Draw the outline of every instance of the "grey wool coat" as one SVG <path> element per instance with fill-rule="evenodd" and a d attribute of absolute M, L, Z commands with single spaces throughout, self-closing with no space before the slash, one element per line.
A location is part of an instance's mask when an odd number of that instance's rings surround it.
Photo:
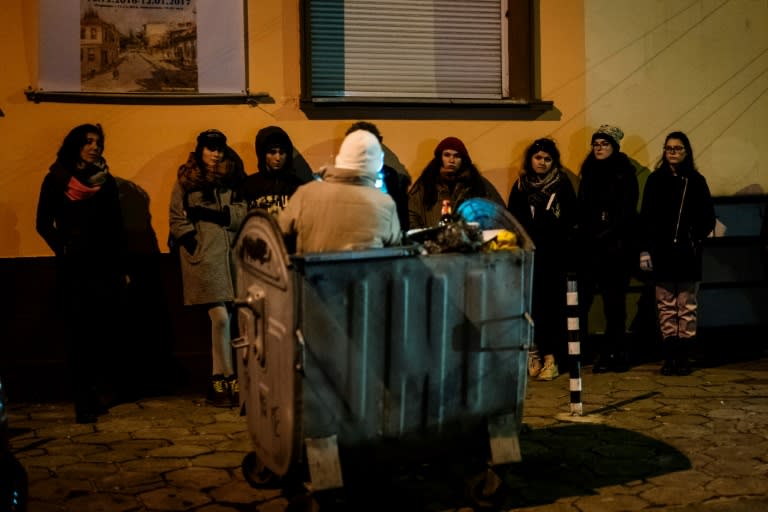
<path fill-rule="evenodd" d="M 172 191 L 169 216 L 170 230 L 172 236 L 178 239 L 192 231 L 198 244 L 191 255 L 185 247 L 180 247 L 179 251 L 183 288 L 183 298 L 185 306 L 233 301 L 235 293 L 234 269 L 232 263 L 232 246 L 238 230 L 247 212 L 247 204 L 240 194 L 225 186 L 216 187 L 211 195 L 198 190 L 186 192 L 177 181 Z M 187 217 L 186 209 L 199 206 L 222 212 L 227 206 L 230 216 L 230 223 L 225 226 L 203 220 L 192 220 Z"/>

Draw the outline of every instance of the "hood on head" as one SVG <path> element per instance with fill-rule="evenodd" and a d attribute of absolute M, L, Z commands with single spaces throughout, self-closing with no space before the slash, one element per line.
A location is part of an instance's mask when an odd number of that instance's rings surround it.
<path fill-rule="evenodd" d="M 291 140 L 287 133 L 281 128 L 276 126 L 270 126 L 260 129 L 255 138 L 255 149 L 257 157 L 259 171 L 266 171 L 266 154 L 269 149 L 277 146 L 283 149 L 286 154 L 286 163 L 283 169 L 290 171 L 293 169 L 293 145 Z"/>
<path fill-rule="evenodd" d="M 342 143 L 338 154 L 335 159 L 335 168 L 333 174 L 340 176 L 355 176 L 375 180 L 378 173 L 383 167 L 384 154 L 378 139 L 370 132 L 363 130 L 356 130 L 347 135 Z"/>

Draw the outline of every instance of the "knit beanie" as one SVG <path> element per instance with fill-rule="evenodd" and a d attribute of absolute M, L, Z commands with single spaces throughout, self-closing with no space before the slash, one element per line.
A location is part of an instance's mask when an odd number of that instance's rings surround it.
<path fill-rule="evenodd" d="M 441 157 L 443 150 L 453 150 L 460 154 L 462 159 L 462 166 L 465 166 L 471 163 L 471 159 L 463 142 L 459 139 L 455 137 L 447 137 L 440 142 L 435 149 L 434 155 L 437 158 Z"/>
<path fill-rule="evenodd" d="M 607 140 L 613 144 L 618 149 L 621 140 L 623 139 L 624 135 L 623 131 L 618 127 L 613 126 L 606 124 L 602 124 L 598 129 L 592 136 L 592 143 L 597 139 L 603 139 Z"/>
<path fill-rule="evenodd" d="M 203 148 L 214 149 L 224 149 L 226 146 L 227 137 L 220 131 L 216 129 L 209 129 L 200 133 L 197 138 L 197 152 Z"/>
<path fill-rule="evenodd" d="M 335 167 L 342 169 L 359 171 L 364 175 L 375 178 L 378 172 L 382 169 L 384 156 L 381 146 L 377 138 L 370 132 L 363 130 L 356 130 L 347 135 L 342 143 L 338 154 L 335 159 Z"/>

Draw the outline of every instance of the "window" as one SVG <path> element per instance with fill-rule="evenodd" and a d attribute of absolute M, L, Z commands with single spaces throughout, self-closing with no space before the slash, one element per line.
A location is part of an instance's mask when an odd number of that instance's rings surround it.
<path fill-rule="evenodd" d="M 493 102 L 535 103 L 533 63 L 533 0 L 423 0 L 416 2 L 409 0 L 307 0 L 303 5 L 303 102 L 328 103 L 397 101 L 418 103 Z"/>

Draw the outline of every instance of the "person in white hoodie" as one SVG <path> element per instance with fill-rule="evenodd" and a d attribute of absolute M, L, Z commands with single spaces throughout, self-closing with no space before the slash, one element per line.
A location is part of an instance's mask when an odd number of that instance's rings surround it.
<path fill-rule="evenodd" d="M 285 236 L 296 236 L 296 253 L 302 253 L 368 249 L 400 244 L 401 230 L 395 203 L 392 198 L 375 187 L 376 176 L 383 165 L 383 151 L 377 138 L 366 130 L 357 130 L 348 134 L 342 143 L 334 165 L 325 170 L 322 180 L 309 182 L 299 187 L 284 210 L 278 214 L 278 225 Z"/>

